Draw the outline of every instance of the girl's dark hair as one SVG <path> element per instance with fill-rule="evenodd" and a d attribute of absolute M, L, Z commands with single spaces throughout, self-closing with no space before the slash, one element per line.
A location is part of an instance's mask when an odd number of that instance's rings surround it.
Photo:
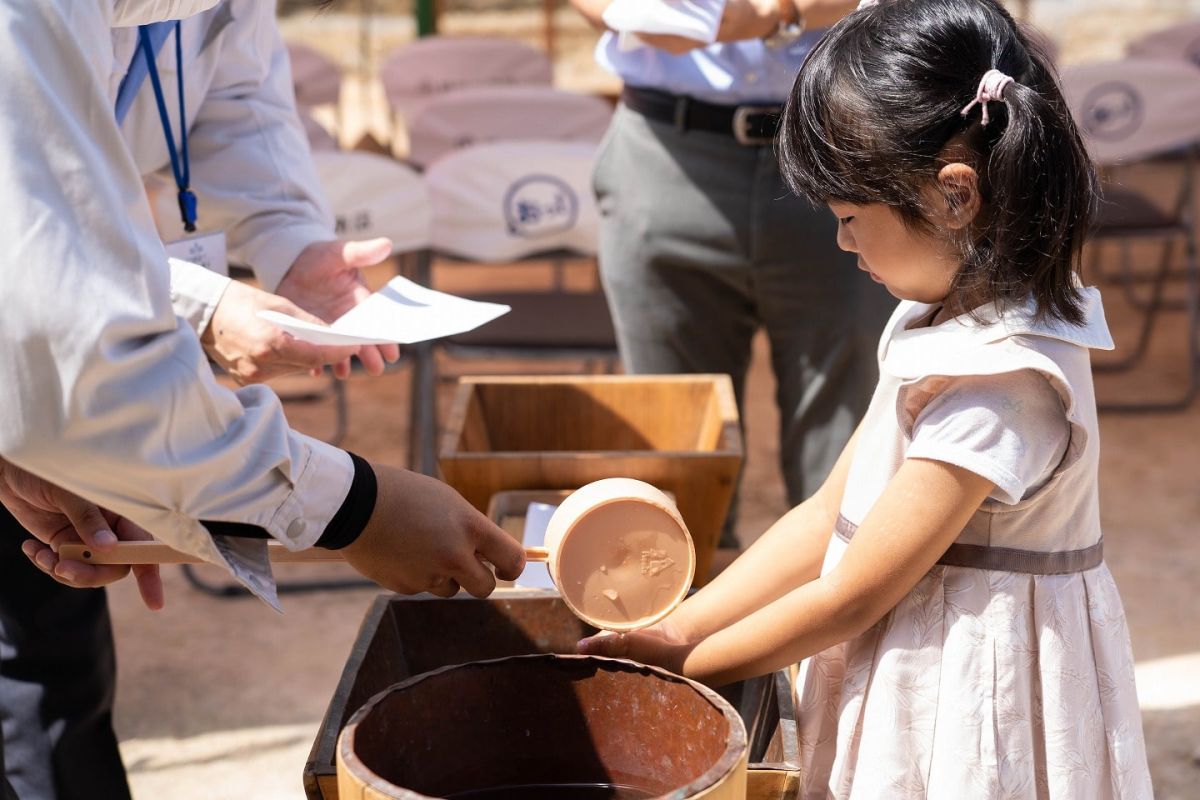
<path fill-rule="evenodd" d="M 1083 318 L 1075 273 L 1082 245 L 1095 215 L 1098 195 L 1095 172 L 1060 90 L 1047 55 L 995 0 L 882 0 L 878 5 L 854 12 L 839 23 L 815 46 L 800 71 L 783 115 L 779 145 L 782 170 L 793 189 L 817 202 L 880 203 L 893 207 L 912 230 L 931 230 L 922 198 L 946 161 L 939 158 L 949 143 L 962 144 L 979 177 L 983 208 L 959 242 L 963 258 L 947 301 L 958 314 L 992 300 L 1002 307 L 1033 294 L 1039 318 L 1055 317 L 1079 325 Z M 993 67 L 1015 79 L 1000 100 L 989 103 L 989 125 L 983 127 L 978 104 L 965 118 L 960 112 L 975 97 L 981 77 Z"/>

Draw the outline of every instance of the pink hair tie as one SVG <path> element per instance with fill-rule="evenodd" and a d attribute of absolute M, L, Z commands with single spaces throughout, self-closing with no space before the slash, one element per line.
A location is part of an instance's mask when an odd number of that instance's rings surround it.
<path fill-rule="evenodd" d="M 1011 84 L 1015 82 L 1013 78 L 993 68 L 984 74 L 978 86 L 976 97 L 960 112 L 963 117 L 967 116 L 976 103 L 982 106 L 981 123 L 985 127 L 989 123 L 988 106 L 989 101 L 1002 101 L 1005 89 Z"/>

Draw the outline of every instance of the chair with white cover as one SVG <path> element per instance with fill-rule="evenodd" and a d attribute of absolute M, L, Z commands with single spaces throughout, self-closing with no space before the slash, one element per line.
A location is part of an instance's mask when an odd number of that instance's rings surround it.
<path fill-rule="evenodd" d="M 422 271 L 427 269 L 427 249 L 429 245 L 432 219 L 429 193 L 421 176 L 409 167 L 385 156 L 354 151 L 313 152 L 313 159 L 321 184 L 334 215 L 336 233 L 339 238 L 360 240 L 387 237 L 393 241 L 392 254 L 400 260 L 400 272 L 418 279 L 426 279 Z M 341 382 L 337 382 L 338 435 L 344 435 L 348 419 Z M 410 425 L 410 460 L 415 457 L 415 426 Z M 419 419 L 423 412 L 415 407 L 409 409 L 411 422 Z M 414 371 L 420 372 L 421 366 L 413 360 Z"/>
<path fill-rule="evenodd" d="M 1117 405 L 1101 404 L 1102 410 L 1119 411 L 1175 410 L 1188 406 L 1200 388 L 1200 267 L 1197 262 L 1194 192 L 1194 164 L 1200 139 L 1200 83 L 1195 68 L 1186 61 L 1135 59 L 1071 66 L 1061 73 L 1066 97 L 1094 160 L 1107 172 L 1107 179 L 1098 224 L 1093 234 L 1094 247 L 1116 242 L 1121 245 L 1116 281 L 1123 287 L 1126 299 L 1143 313 L 1139 337 L 1129 356 L 1117 362 L 1096 363 L 1097 371 L 1129 369 L 1138 363 L 1146 353 L 1160 311 L 1174 308 L 1187 312 L 1187 385 L 1177 398 Z M 1119 184 L 1118 167 L 1170 156 L 1180 168 L 1180 183 L 1173 197 L 1157 202 L 1145 194 Z M 1148 269 L 1134 265 L 1130 245 L 1137 241 L 1161 242 L 1159 261 Z M 1182 280 L 1182 297 L 1169 301 L 1163 298 L 1168 285 Z M 1172 270 L 1176 244 L 1183 243 L 1185 261 L 1181 270 Z M 1150 285 L 1149 297 L 1139 295 L 1138 286 Z"/>
<path fill-rule="evenodd" d="M 453 91 L 480 86 L 512 86 L 527 85 L 550 86 L 553 82 L 553 67 L 546 54 L 519 41 L 496 37 L 431 36 L 419 39 L 394 49 L 385 58 L 380 68 L 380 77 L 392 115 L 394 125 L 398 116 L 406 126 L 424 104 L 434 97 Z"/>
<path fill-rule="evenodd" d="M 1200 68 L 1200 18 L 1191 22 L 1179 23 L 1143 36 L 1130 42 L 1126 48 L 1126 53 L 1129 57 L 1136 58 L 1183 61 Z"/>
<path fill-rule="evenodd" d="M 338 143 L 332 134 L 323 126 L 305 109 L 298 109 L 298 114 L 303 125 L 309 146 L 313 152 L 322 151 L 336 151 L 340 149 Z"/>
<path fill-rule="evenodd" d="M 478 144 L 459 149 L 435 161 L 425 173 L 433 208 L 431 247 L 435 254 L 473 263 L 507 263 L 546 256 L 586 259 L 594 267 L 600 225 L 590 181 L 597 147 L 592 143 L 530 140 Z M 619 360 L 610 312 L 597 279 L 586 290 L 571 290 L 559 278 L 549 290 L 472 293 L 472 298 L 510 305 L 513 311 L 487 326 L 437 343 L 439 352 L 460 358 L 575 359 L 612 371 Z M 425 419 L 427 436 L 419 463 L 432 473 L 437 462 L 433 446 L 436 418 Z M 417 390 L 425 396 L 419 406 L 432 412 L 436 380 L 432 369 Z"/>
<path fill-rule="evenodd" d="M 332 106 L 338 131 L 342 129 L 341 95 L 343 75 L 340 67 L 331 59 L 315 48 L 298 42 L 288 42 L 286 46 L 290 62 L 295 99 L 298 110 L 304 115 L 319 106 Z"/>
<path fill-rule="evenodd" d="M 465 146 L 487 142 L 537 139 L 599 143 L 609 126 L 613 110 L 611 104 L 598 96 L 560 90 L 542 86 L 489 86 L 459 90 L 433 98 L 416 113 L 409 126 L 409 161 L 422 169 L 446 153 Z"/>

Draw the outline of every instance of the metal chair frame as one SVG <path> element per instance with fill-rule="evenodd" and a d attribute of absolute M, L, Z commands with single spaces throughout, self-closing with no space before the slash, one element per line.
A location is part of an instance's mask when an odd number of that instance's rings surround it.
<path fill-rule="evenodd" d="M 1109 242 L 1119 242 L 1120 259 L 1115 273 L 1102 270 L 1099 249 L 1093 252 L 1096 277 L 1118 284 L 1127 302 L 1143 315 L 1133 350 L 1124 358 L 1093 363 L 1095 372 L 1119 372 L 1131 370 L 1139 364 L 1148 352 L 1155 326 L 1162 311 L 1184 311 L 1187 319 L 1187 382 L 1181 394 L 1164 400 L 1126 403 L 1098 403 L 1099 411 L 1111 413 L 1135 413 L 1177 411 L 1187 408 L 1200 390 L 1200 269 L 1195 221 L 1195 164 L 1197 146 L 1192 146 L 1184 154 L 1180 189 L 1170 213 L 1171 224 L 1107 231 L 1100 229 L 1092 238 L 1097 247 Z M 1161 240 L 1161 252 L 1156 265 L 1150 273 L 1137 270 L 1132 260 L 1130 244 L 1132 240 Z M 1172 300 L 1164 299 L 1167 281 L 1183 281 L 1184 298 Z M 1184 264 L 1182 269 L 1171 269 L 1178 241 L 1184 244 Z M 1149 297 L 1140 295 L 1137 287 L 1150 284 Z"/>

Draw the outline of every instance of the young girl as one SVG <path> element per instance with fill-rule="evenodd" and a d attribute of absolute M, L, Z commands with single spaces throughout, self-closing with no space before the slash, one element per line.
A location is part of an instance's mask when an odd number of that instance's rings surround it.
<path fill-rule="evenodd" d="M 780 145 L 784 168 L 797 191 L 827 204 L 840 221 L 838 244 L 859 256 L 859 266 L 901 300 L 878 346 L 880 381 L 859 429 L 818 494 L 787 514 L 733 565 L 661 624 L 640 633 L 584 640 L 581 652 L 634 657 L 718 685 L 804 660 L 797 683 L 805 798 L 1151 798 L 1128 634 L 1119 597 L 1102 555 L 1097 492 L 1099 441 L 1088 349 L 1112 347 L 1096 289 L 1081 287 L 1074 270 L 1096 203 L 1094 173 L 1046 58 L 995 0 L 886 0 L 849 15 L 814 49 L 797 78 L 783 122 Z"/>

